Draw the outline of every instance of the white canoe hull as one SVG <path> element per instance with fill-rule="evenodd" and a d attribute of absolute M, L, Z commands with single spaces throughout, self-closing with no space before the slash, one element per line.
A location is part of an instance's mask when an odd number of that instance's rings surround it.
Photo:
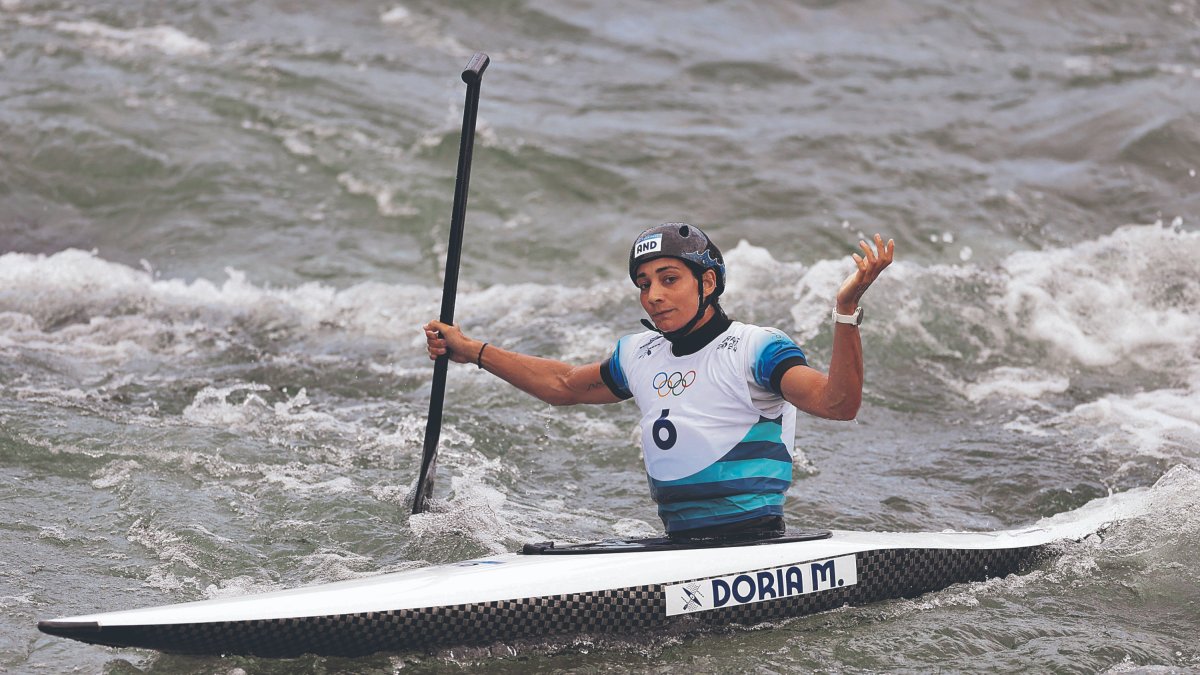
<path fill-rule="evenodd" d="M 97 644 L 154 649 L 167 652 L 288 656 L 308 653 L 351 656 L 375 652 L 486 643 L 556 634 L 644 632 L 687 621 L 749 624 L 900 597 L 911 597 L 961 582 L 976 581 L 1023 571 L 1048 554 L 1047 545 L 1067 534 L 1043 528 L 993 533 L 875 533 L 836 531 L 829 538 L 810 541 L 682 550 L 554 555 L 508 554 L 336 583 L 263 594 L 40 621 L 42 632 Z"/>

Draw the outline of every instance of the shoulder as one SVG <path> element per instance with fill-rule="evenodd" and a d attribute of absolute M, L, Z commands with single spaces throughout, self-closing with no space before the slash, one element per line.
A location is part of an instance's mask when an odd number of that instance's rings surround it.
<path fill-rule="evenodd" d="M 662 335 L 656 332 L 647 330 L 642 332 L 625 335 L 619 339 L 617 349 L 624 356 L 636 357 L 649 355 L 668 343 Z"/>
<path fill-rule="evenodd" d="M 748 326 L 746 333 L 746 351 L 747 365 L 754 381 L 762 387 L 778 393 L 780 380 L 785 372 L 794 366 L 807 365 L 807 358 L 803 351 L 789 335 L 780 329 L 772 327 Z"/>
<path fill-rule="evenodd" d="M 629 334 L 619 338 L 611 356 L 605 362 L 605 366 L 610 369 L 615 369 L 625 372 L 633 372 L 650 357 L 659 352 L 663 345 L 670 345 L 661 334 L 653 331 L 645 331 L 638 333 Z"/>
<path fill-rule="evenodd" d="M 785 332 L 775 327 L 767 327 L 750 324 L 743 324 L 736 322 L 732 326 L 738 330 L 738 337 L 750 347 L 752 352 L 757 352 L 773 343 L 784 343 L 796 345 L 795 340 Z"/>
<path fill-rule="evenodd" d="M 785 333 L 776 329 L 762 327 L 735 321 L 730 324 L 725 332 L 718 336 L 704 349 L 723 354 L 743 356 L 752 359 L 756 357 L 768 343 L 779 340 L 790 340 Z"/>

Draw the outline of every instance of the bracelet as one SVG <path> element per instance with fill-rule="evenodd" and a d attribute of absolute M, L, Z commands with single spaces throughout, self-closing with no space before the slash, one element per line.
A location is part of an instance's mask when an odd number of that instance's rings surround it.
<path fill-rule="evenodd" d="M 476 362 L 478 368 L 482 369 L 482 356 L 484 351 L 489 343 L 485 342 L 481 348 L 477 356 Z"/>

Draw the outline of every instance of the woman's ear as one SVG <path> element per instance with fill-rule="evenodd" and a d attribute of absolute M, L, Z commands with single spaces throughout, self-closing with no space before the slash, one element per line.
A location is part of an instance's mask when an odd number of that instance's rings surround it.
<path fill-rule="evenodd" d="M 702 274 L 702 285 L 704 293 L 706 297 L 712 294 L 716 289 L 717 283 L 716 270 L 708 269 Z"/>

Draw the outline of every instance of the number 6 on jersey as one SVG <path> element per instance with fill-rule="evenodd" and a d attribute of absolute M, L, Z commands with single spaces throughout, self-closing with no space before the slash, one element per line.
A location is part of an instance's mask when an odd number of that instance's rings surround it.
<path fill-rule="evenodd" d="M 661 450 L 668 450 L 676 443 L 677 437 L 677 431 L 675 427 L 667 418 L 669 414 L 669 409 L 663 409 L 659 418 L 653 423 L 652 434 L 655 443 Z"/>

